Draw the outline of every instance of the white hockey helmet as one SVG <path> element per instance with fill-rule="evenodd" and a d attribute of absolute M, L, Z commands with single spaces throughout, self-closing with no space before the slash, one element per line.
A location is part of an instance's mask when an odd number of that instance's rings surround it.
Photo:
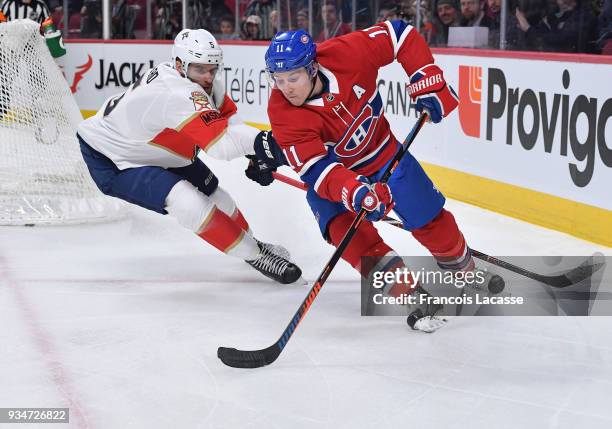
<path fill-rule="evenodd" d="M 176 58 L 179 58 L 186 74 L 190 63 L 207 64 L 216 64 L 221 66 L 223 59 L 223 53 L 215 37 L 209 32 L 203 29 L 184 29 L 176 36 L 172 50 L 172 63 L 174 67 Z"/>

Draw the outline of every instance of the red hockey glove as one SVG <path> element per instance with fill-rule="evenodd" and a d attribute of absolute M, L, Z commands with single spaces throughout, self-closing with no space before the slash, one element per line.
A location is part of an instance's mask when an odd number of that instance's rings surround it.
<path fill-rule="evenodd" d="M 357 179 L 342 188 L 342 199 L 343 203 L 348 210 L 357 213 L 363 208 L 369 213 L 365 217 L 371 221 L 377 221 L 383 218 L 393 208 L 394 204 L 391 191 L 387 184 L 377 182 L 371 185 L 366 178 L 358 175 Z"/>
<path fill-rule="evenodd" d="M 434 64 L 429 64 L 416 71 L 411 77 L 411 83 L 407 85 L 408 93 L 412 99 L 416 101 L 416 108 L 417 112 L 422 113 L 425 109 L 429 114 L 429 116 L 434 123 L 438 123 L 458 106 L 458 97 L 453 89 L 445 82 L 442 70 Z"/>

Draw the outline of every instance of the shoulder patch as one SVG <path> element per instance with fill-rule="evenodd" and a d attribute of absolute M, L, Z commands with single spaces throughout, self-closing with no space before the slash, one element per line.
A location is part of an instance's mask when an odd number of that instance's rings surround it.
<path fill-rule="evenodd" d="M 210 102 L 208 95 L 206 93 L 199 91 L 192 91 L 190 99 L 193 102 L 195 111 L 211 110 L 213 107 Z"/>

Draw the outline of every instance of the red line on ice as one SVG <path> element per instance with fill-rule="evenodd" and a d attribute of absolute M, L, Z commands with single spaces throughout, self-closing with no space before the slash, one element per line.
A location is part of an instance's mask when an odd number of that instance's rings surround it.
<path fill-rule="evenodd" d="M 29 302 L 18 282 L 11 277 L 6 260 L 0 254 L 0 280 L 3 280 L 14 293 L 15 301 L 24 318 L 31 337 L 36 347 L 42 356 L 45 364 L 50 373 L 52 379 L 68 403 L 71 421 L 76 420 L 77 428 L 84 429 L 90 428 L 81 406 L 74 393 L 50 336 L 43 328 L 36 314 L 36 312 Z"/>

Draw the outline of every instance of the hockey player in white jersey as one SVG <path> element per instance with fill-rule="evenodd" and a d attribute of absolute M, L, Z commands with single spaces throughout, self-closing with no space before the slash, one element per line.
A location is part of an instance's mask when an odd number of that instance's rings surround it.
<path fill-rule="evenodd" d="M 229 194 L 219 186 L 217 177 L 197 156 L 199 149 L 214 157 L 227 160 L 252 154 L 255 140 L 263 138 L 264 134 L 240 121 L 236 115 L 237 107 L 225 93 L 221 76 L 223 53 L 215 38 L 207 31 L 184 29 L 177 35 L 172 51 L 172 62 L 162 63 L 147 72 L 124 92 L 105 101 L 96 115 L 82 122 L 77 131 L 83 156 L 92 177 L 102 192 L 159 213 L 171 215 L 181 224 L 224 253 L 242 259 L 266 276 L 284 284 L 296 282 L 301 276 L 300 268 L 289 261 L 289 255 L 285 248 L 261 242 L 254 238 L 244 217 Z"/>

